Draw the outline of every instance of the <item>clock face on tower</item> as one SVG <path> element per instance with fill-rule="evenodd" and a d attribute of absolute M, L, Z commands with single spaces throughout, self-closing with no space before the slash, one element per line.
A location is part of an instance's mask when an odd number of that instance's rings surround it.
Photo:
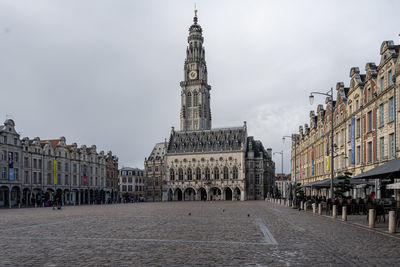
<path fill-rule="evenodd" d="M 192 80 L 197 78 L 197 71 L 193 70 L 189 73 L 189 78 L 192 79 Z"/>

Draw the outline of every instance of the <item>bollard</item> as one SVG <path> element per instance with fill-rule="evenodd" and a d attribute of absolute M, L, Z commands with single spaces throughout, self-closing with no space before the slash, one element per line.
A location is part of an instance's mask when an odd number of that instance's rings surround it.
<path fill-rule="evenodd" d="M 337 218 L 337 205 L 333 205 L 332 210 L 332 216 L 333 218 Z"/>
<path fill-rule="evenodd" d="M 347 221 L 347 206 L 343 206 L 342 209 L 342 221 Z"/>
<path fill-rule="evenodd" d="M 316 212 L 316 203 L 312 203 L 312 207 L 314 215 Z"/>
<path fill-rule="evenodd" d="M 395 221 L 395 211 L 389 211 L 389 233 L 394 233 L 396 232 Z"/>
<path fill-rule="evenodd" d="M 304 210 L 306 213 L 307 209 L 307 202 L 305 202 L 304 205 Z"/>
<path fill-rule="evenodd" d="M 374 228 L 375 226 L 375 210 L 373 209 L 369 209 L 369 228 Z"/>
<path fill-rule="evenodd" d="M 300 210 L 303 210 L 304 208 L 304 203 L 302 200 L 300 203 Z"/>
<path fill-rule="evenodd" d="M 319 203 L 318 206 L 318 215 L 322 215 L 322 203 Z"/>

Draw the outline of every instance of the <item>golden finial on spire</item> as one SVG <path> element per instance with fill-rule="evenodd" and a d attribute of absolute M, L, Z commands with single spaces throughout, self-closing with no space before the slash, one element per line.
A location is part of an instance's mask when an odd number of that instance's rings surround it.
<path fill-rule="evenodd" d="M 194 14 L 195 12 L 195 17 L 197 17 L 197 11 L 196 4 L 195 2 L 195 7 Z"/>

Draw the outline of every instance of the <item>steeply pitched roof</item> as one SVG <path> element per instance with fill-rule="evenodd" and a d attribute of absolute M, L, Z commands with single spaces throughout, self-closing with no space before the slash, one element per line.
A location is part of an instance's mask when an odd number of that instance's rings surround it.
<path fill-rule="evenodd" d="M 171 134 L 168 146 L 168 154 L 175 153 L 194 153 L 205 152 L 238 151 L 242 150 L 247 133 L 245 127 L 233 127 L 231 128 L 218 128 L 209 130 L 193 131 L 173 131 Z"/>
<path fill-rule="evenodd" d="M 157 160 L 162 158 L 165 154 L 166 150 L 165 143 L 157 143 L 154 147 L 148 159 L 151 160 Z"/>

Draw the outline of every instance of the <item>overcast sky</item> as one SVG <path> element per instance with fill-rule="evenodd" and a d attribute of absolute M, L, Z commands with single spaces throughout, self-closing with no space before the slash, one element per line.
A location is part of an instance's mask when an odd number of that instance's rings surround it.
<path fill-rule="evenodd" d="M 98 150 L 111 151 L 119 157 L 120 166 L 143 167 L 144 158 L 149 155 L 154 145 L 168 137 L 172 125 L 179 129 L 180 100 L 180 82 L 183 78 L 183 68 L 189 26 L 193 23 L 194 1 L 70 0 L 58 1 L 54 0 L 42 1 L 0 0 L 0 116 L 4 122 L 8 114 L 15 120 L 17 130 L 25 137 L 47 139 L 65 136 L 68 143 L 96 145 Z M 199 23 L 202 27 L 211 92 L 212 127 L 240 126 L 247 120 L 248 133 L 275 151 L 284 151 L 284 172 L 289 172 L 290 141 L 282 142 L 282 136 L 298 132 L 298 126 L 309 122 L 309 112 L 325 99 L 316 97 L 313 107 L 308 102 L 309 91 L 327 91 L 341 80 L 348 86 L 350 68 L 357 65 L 363 73 L 367 62 L 379 62 L 379 49 L 383 40 L 393 40 L 398 44 L 400 1 L 197 1 Z M 276 171 L 281 173 L 281 155 L 275 155 Z"/>

